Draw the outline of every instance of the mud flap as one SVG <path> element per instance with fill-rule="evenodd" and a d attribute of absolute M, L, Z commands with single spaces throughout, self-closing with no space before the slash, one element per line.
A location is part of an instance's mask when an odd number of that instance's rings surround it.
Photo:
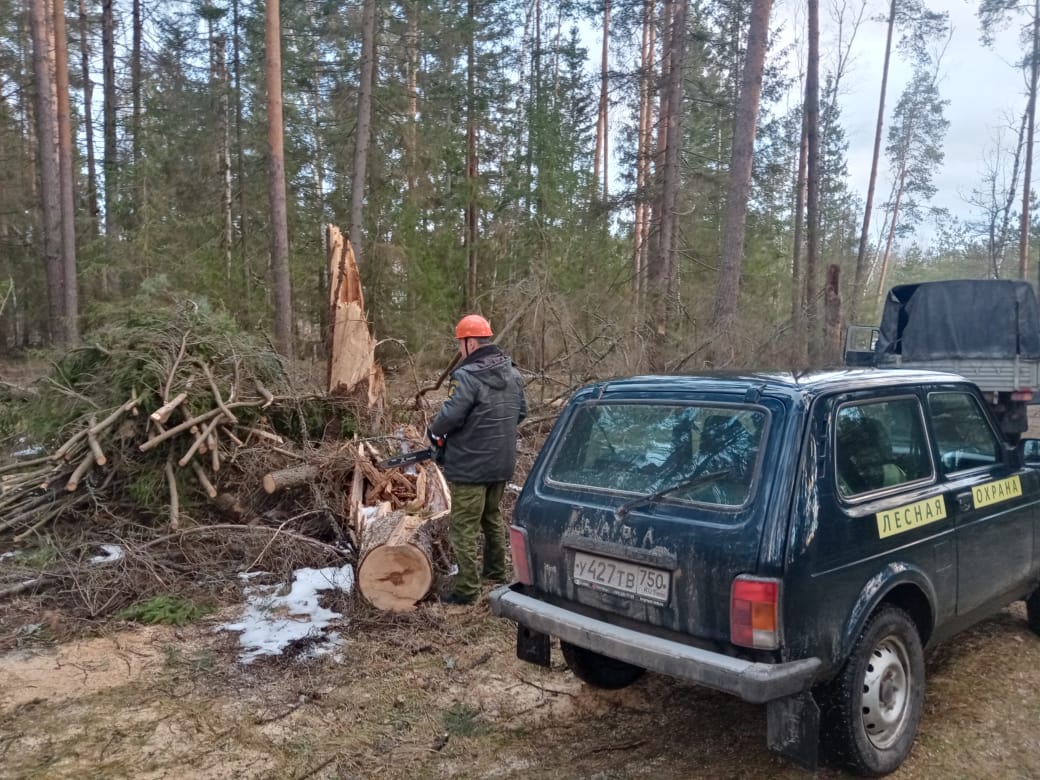
<path fill-rule="evenodd" d="M 517 625 L 517 639 L 516 652 L 519 659 L 545 667 L 550 667 L 550 635 L 535 631 L 523 625 Z"/>
<path fill-rule="evenodd" d="M 816 770 L 818 762 L 820 709 L 809 691 L 805 691 L 798 694 L 767 702 L 767 742 L 769 749 L 810 770 Z"/>

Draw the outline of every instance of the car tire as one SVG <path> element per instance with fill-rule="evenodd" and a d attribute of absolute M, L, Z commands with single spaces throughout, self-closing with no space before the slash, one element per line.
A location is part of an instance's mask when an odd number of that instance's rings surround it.
<path fill-rule="evenodd" d="M 1027 597 L 1026 602 L 1027 620 L 1030 630 L 1036 634 L 1040 635 L 1040 587 L 1038 587 Z"/>
<path fill-rule="evenodd" d="M 822 735 L 825 750 L 856 773 L 867 776 L 880 776 L 894 771 L 907 757 L 914 743 L 923 708 L 925 679 L 923 651 L 917 627 L 903 610 L 889 605 L 878 610 L 865 626 L 838 676 L 820 691 Z"/>
<path fill-rule="evenodd" d="M 643 676 L 645 669 L 566 642 L 561 641 L 561 649 L 568 666 L 577 678 L 594 687 L 611 690 L 616 690 L 629 686 Z"/>

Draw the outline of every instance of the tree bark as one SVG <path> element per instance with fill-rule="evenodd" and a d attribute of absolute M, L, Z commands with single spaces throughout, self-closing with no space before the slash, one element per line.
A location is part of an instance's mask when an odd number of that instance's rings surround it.
<path fill-rule="evenodd" d="M 96 235 L 98 231 L 99 206 L 97 196 L 97 175 L 94 145 L 93 112 L 92 108 L 93 86 L 90 67 L 90 50 L 88 42 L 88 20 L 85 0 L 79 0 L 79 25 L 81 68 L 83 87 L 83 115 L 84 133 L 87 168 L 86 197 L 90 218 L 91 232 Z"/>
<path fill-rule="evenodd" d="M 594 156 L 594 168 L 593 172 L 594 190 L 598 190 L 601 173 L 603 177 L 602 200 L 606 202 L 608 195 L 607 169 L 608 147 L 607 140 L 608 100 L 609 31 L 611 8 L 610 0 L 604 1 L 600 78 L 600 91 L 597 118 L 596 140 Z"/>
<path fill-rule="evenodd" d="M 802 258 L 806 192 L 806 172 L 808 151 L 806 114 L 803 105 L 796 178 L 792 262 L 791 315 L 797 351 L 796 361 L 800 363 L 808 359 L 808 334 L 805 321 L 805 290 Z"/>
<path fill-rule="evenodd" d="M 66 334 L 64 323 L 64 270 L 62 256 L 62 219 L 59 160 L 57 145 L 57 121 L 53 79 L 53 51 L 50 45 L 51 4 L 45 0 L 31 0 L 30 7 L 31 34 L 33 43 L 33 68 L 36 85 L 36 115 L 43 243 L 43 252 L 48 304 L 48 326 L 52 340 L 60 344 L 65 344 Z"/>
<path fill-rule="evenodd" d="M 286 190 L 285 183 L 283 111 L 282 100 L 280 14 L 280 0 L 266 0 L 266 56 L 268 113 L 269 173 L 269 193 L 271 213 L 271 260 L 275 317 L 275 342 L 280 354 L 291 360 L 294 354 L 292 327 L 293 317 L 288 248 Z"/>
<path fill-rule="evenodd" d="M 890 6 L 877 115 L 871 169 L 869 174 L 864 215 L 853 281 L 852 300 L 849 307 L 850 315 L 855 317 L 861 304 L 866 279 L 867 265 L 867 247 L 869 239 L 869 231 L 877 177 L 883 130 L 884 110 L 891 53 L 892 40 L 896 14 L 896 0 L 891 0 Z"/>
<path fill-rule="evenodd" d="M 819 131 L 819 0 L 808 0 L 808 53 L 806 79 L 805 110 L 806 145 L 807 149 L 806 168 L 806 226 L 805 307 L 809 325 L 808 349 L 810 364 L 815 365 L 820 362 L 822 355 L 821 343 L 823 339 L 818 316 L 817 289 L 820 214 L 819 209 L 820 174 Z"/>
<path fill-rule="evenodd" d="M 714 339 L 730 335 L 735 322 L 746 231 L 745 223 L 749 196 L 755 135 L 767 45 L 771 0 L 753 0 L 749 25 L 747 54 L 742 76 L 740 96 L 735 118 L 733 144 L 728 182 L 721 250 L 720 267 L 712 329 Z"/>
<path fill-rule="evenodd" d="M 654 18 L 655 0 L 644 0 L 640 66 L 640 99 L 638 133 L 636 200 L 633 236 L 633 290 L 636 296 L 637 304 L 641 309 L 646 286 L 647 244 L 649 229 L 649 210 L 652 148 L 651 139 L 651 116 L 653 105 L 651 78 L 654 62 L 655 31 Z"/>
<path fill-rule="evenodd" d="M 1023 190 L 1020 225 L 1019 272 L 1021 279 L 1027 279 L 1029 272 L 1029 245 L 1030 223 L 1031 186 L 1038 80 L 1040 73 L 1040 0 L 1035 0 L 1033 14 L 1033 27 L 1028 112 L 1023 180 Z"/>
<path fill-rule="evenodd" d="M 479 261 L 477 245 L 479 211 L 478 202 L 478 168 L 479 162 L 477 144 L 476 65 L 475 48 L 476 4 L 475 0 L 468 0 L 467 7 L 468 32 L 467 37 L 467 83 L 466 87 L 467 159 L 467 174 L 465 228 L 464 240 L 467 265 L 465 292 L 466 309 L 474 310 L 478 293 Z"/>
<path fill-rule="evenodd" d="M 55 43 L 55 85 L 56 93 L 61 221 L 63 308 L 63 344 L 74 345 L 79 342 L 78 309 L 77 259 L 76 244 L 74 180 L 73 166 L 67 31 L 64 0 L 53 0 L 54 39 Z"/>
<path fill-rule="evenodd" d="M 113 9 L 113 0 L 102 0 L 102 51 L 103 73 L 103 155 L 102 166 L 104 175 L 105 235 L 111 237 L 117 235 L 116 205 L 118 197 L 117 180 L 118 161 L 117 156 L 116 117 L 115 46 L 115 23 Z"/>
<path fill-rule="evenodd" d="M 351 207 L 351 221 L 349 229 L 349 238 L 353 246 L 354 255 L 358 262 L 364 262 L 363 247 L 363 210 L 366 187 L 367 166 L 371 129 L 372 97 L 375 76 L 376 38 L 376 0 L 365 0 L 363 6 L 361 68 L 358 103 L 358 117 L 354 152 Z"/>

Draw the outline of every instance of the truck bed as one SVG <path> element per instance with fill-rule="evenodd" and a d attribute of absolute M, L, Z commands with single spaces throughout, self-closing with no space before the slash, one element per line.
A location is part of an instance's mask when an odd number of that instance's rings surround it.
<path fill-rule="evenodd" d="M 1003 359 L 974 359 L 904 360 L 898 355 L 889 355 L 876 363 L 879 368 L 903 368 L 942 371 L 959 374 L 975 384 L 984 392 L 1011 392 L 1031 390 L 1036 398 L 1040 395 L 1040 359 L 1018 357 Z"/>

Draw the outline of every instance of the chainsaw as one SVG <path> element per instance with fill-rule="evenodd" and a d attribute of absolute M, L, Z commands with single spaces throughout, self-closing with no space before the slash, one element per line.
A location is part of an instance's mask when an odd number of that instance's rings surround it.
<path fill-rule="evenodd" d="M 415 464 L 429 460 L 434 459 L 436 455 L 434 448 L 426 449 L 405 453 L 378 462 L 377 466 L 381 469 L 388 469 L 406 466 Z"/>
<path fill-rule="evenodd" d="M 429 448 L 405 453 L 381 461 L 376 465 L 381 469 L 388 469 L 411 465 L 426 461 L 431 459 L 439 462 L 445 442 L 445 438 L 428 432 L 427 435 L 433 446 Z"/>

